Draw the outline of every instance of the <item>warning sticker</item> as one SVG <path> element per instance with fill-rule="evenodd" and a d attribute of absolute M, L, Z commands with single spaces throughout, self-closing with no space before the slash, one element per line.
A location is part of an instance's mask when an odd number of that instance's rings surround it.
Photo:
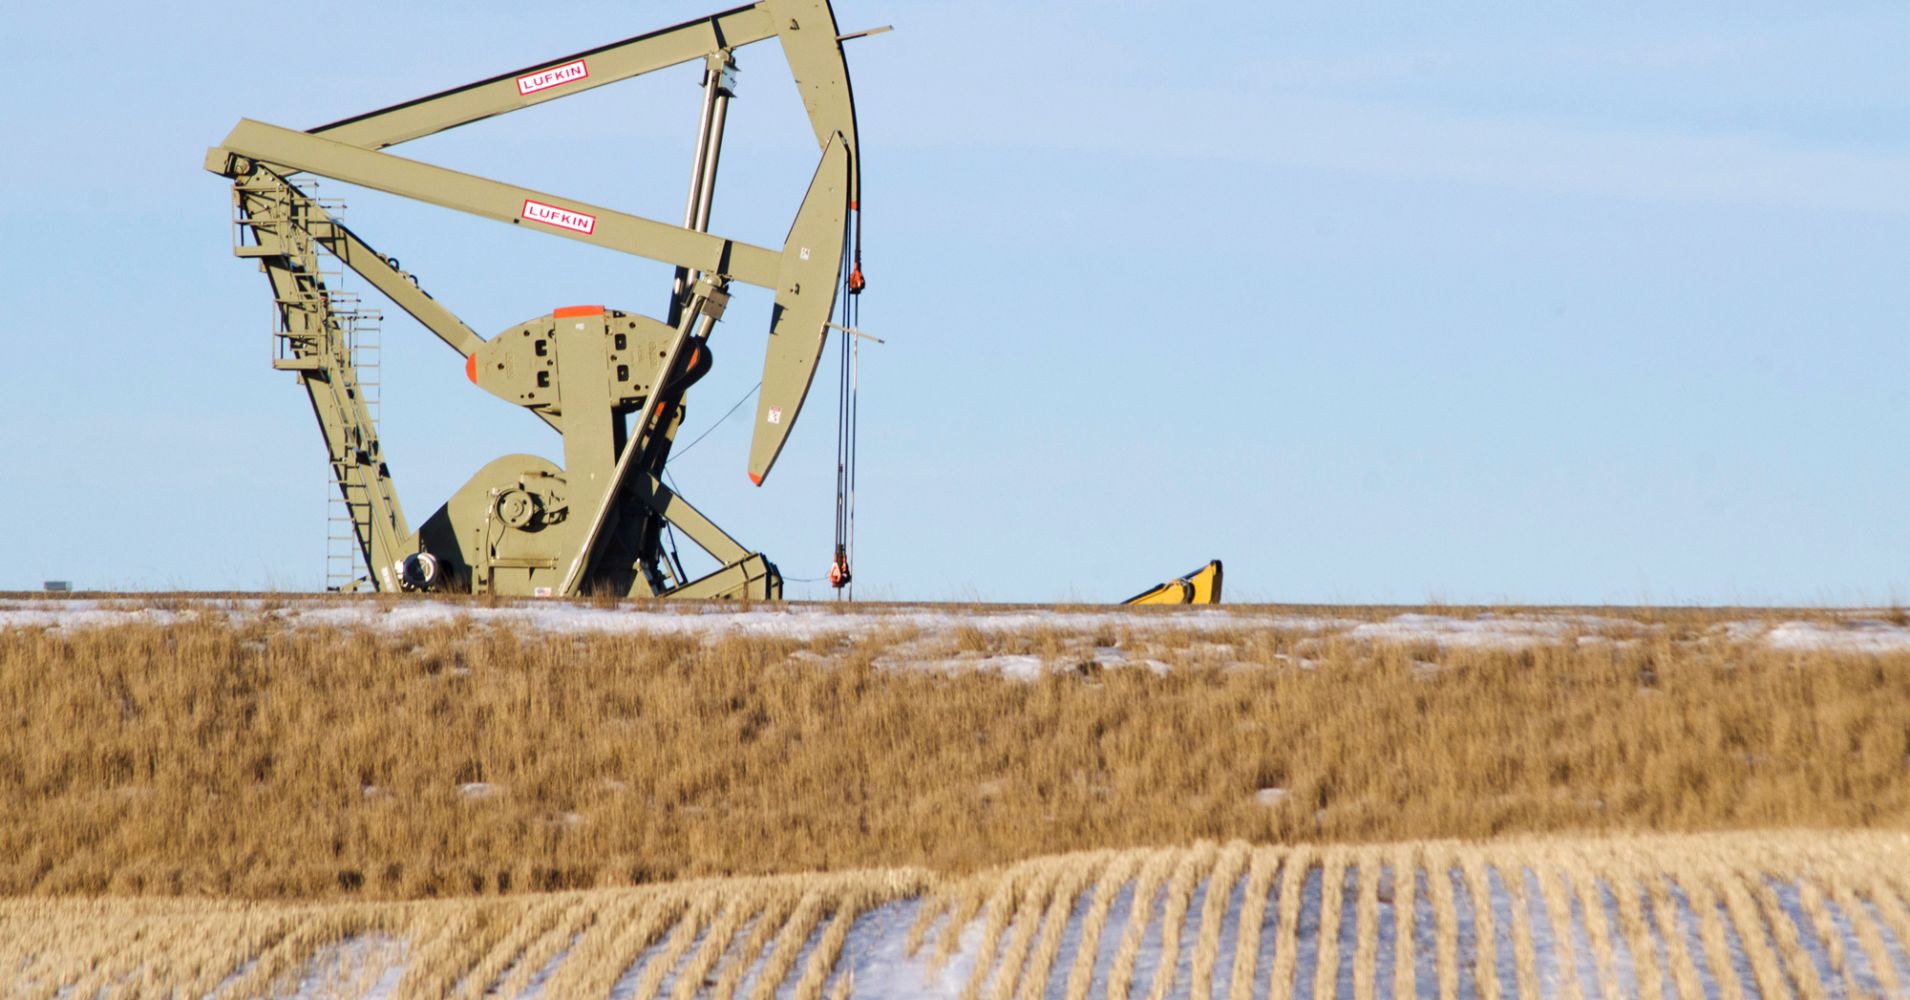
<path fill-rule="evenodd" d="M 770 407 L 767 412 L 766 421 L 771 424 L 780 424 L 782 416 L 782 410 L 777 407 Z"/>
<path fill-rule="evenodd" d="M 534 93 L 586 78 L 588 74 L 586 62 L 580 59 L 565 64 L 545 69 L 517 78 L 517 88 L 521 96 L 527 96 Z"/>
<path fill-rule="evenodd" d="M 528 199 L 524 202 L 521 212 L 521 218 L 585 234 L 593 234 L 596 221 L 596 216 L 565 209 Z"/>

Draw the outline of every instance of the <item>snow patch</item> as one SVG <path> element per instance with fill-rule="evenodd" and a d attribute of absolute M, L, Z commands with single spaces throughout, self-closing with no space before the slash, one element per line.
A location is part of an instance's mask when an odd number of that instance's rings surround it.
<path fill-rule="evenodd" d="M 1900 652 L 1910 648 L 1910 627 L 1869 620 L 1856 620 L 1833 626 L 1794 621 L 1781 623 L 1764 632 L 1761 638 L 1765 645 L 1779 650 L 1872 653 Z"/>
<path fill-rule="evenodd" d="M 858 606 L 792 604 L 744 609 L 720 604 L 587 606 L 555 601 L 522 601 L 485 606 L 430 599 L 391 601 L 318 597 L 270 598 L 198 598 L 155 595 L 146 606 L 137 598 L 0 598 L 0 629 L 68 631 L 134 625 L 169 627 L 204 621 L 297 628 L 371 629 L 391 633 L 437 628 L 501 628 L 524 633 L 677 637 L 713 643 L 730 639 L 835 640 L 853 642 L 882 636 L 896 641 L 877 665 L 958 672 L 985 670 L 1028 681 L 1056 668 L 1138 666 L 1160 672 L 1169 664 L 1123 647 L 1117 637 L 1180 637 L 1183 654 L 1238 670 L 1266 666 L 1236 659 L 1236 645 L 1223 640 L 1231 633 L 1299 634 L 1296 654 L 1272 653 L 1272 661 L 1306 667 L 1313 662 L 1301 656 L 1324 641 L 1431 645 L 1446 649 L 1516 649 L 1542 645 L 1628 643 L 1662 627 L 1629 619 L 1569 612 L 1489 613 L 1464 616 L 1411 612 L 1375 621 L 1209 608 L 1072 610 Z M 1812 621 L 1730 621 L 1713 626 L 1706 635 L 1778 650 L 1881 654 L 1910 652 L 1910 624 L 1856 616 Z M 1023 651 L 988 652 L 959 648 L 964 636 L 1057 636 L 1073 641 L 1078 661 L 1047 661 Z"/>
<path fill-rule="evenodd" d="M 1345 632 L 1347 638 L 1400 644 L 1431 643 L 1447 647 L 1476 648 L 1514 648 L 1532 645 L 1559 643 L 1585 633 L 1604 635 L 1608 633 L 1636 631 L 1639 627 L 1637 623 L 1617 619 L 1578 615 L 1527 615 L 1501 616 L 1487 613 L 1471 618 L 1409 613 L 1385 621 L 1359 625 Z"/>

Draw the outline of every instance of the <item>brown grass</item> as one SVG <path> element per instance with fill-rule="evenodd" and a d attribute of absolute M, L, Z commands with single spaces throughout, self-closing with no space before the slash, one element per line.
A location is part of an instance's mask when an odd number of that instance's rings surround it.
<path fill-rule="evenodd" d="M 466 624 L 395 633 L 207 621 L 58 632 L 0 630 L 0 894 L 208 895 L 290 899 L 411 898 L 624 886 L 674 879 L 897 865 L 967 873 L 1047 852 L 1212 841 L 1354 843 L 1543 832 L 1910 827 L 1910 656 L 1781 652 L 1722 639 L 1704 618 L 1661 613 L 1630 643 L 1570 641 L 1513 650 L 1389 646 L 1268 631 L 1095 635 L 963 633 L 981 654 L 1048 649 L 1063 666 L 1085 642 L 1110 642 L 1173 665 L 1167 672 L 1115 667 L 1057 671 L 1035 682 L 876 667 L 905 637 L 804 642 L 535 634 Z"/>

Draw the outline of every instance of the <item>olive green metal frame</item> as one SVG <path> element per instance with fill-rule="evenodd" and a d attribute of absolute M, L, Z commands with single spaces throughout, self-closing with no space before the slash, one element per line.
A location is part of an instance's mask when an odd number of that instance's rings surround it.
<path fill-rule="evenodd" d="M 302 132 L 244 118 L 206 158 L 206 169 L 232 179 L 238 256 L 257 260 L 272 286 L 276 318 L 274 367 L 296 372 L 311 401 L 368 575 L 361 583 L 385 591 L 417 588 L 560 595 L 606 591 L 637 596 L 779 598 L 782 578 L 765 558 L 741 546 L 659 481 L 683 413 L 682 396 L 708 364 L 707 342 L 734 281 L 771 289 L 775 297 L 748 465 L 749 479 L 760 486 L 778 458 L 808 394 L 831 318 L 859 182 L 854 104 L 838 28 L 827 0 L 764 0 Z M 298 173 L 315 174 L 677 266 L 667 324 L 600 307 L 566 308 L 506 331 L 525 341 L 487 341 L 421 288 L 416 278 L 340 223 L 294 181 Z M 383 150 L 400 143 L 698 59 L 706 62 L 704 104 L 684 226 L 395 156 Z M 465 358 L 473 382 L 528 409 L 565 437 L 565 468 L 531 456 L 508 456 L 486 467 L 415 532 L 406 523 L 377 435 L 334 292 L 324 281 L 321 254 L 337 259 Z M 821 153 L 811 185 L 782 248 L 766 248 L 707 232 L 725 109 L 732 94 L 735 49 L 775 38 L 797 83 Z M 666 524 L 682 532 L 722 564 L 716 572 L 692 581 L 659 544 Z M 533 343 L 543 361 L 520 366 L 515 351 Z"/>

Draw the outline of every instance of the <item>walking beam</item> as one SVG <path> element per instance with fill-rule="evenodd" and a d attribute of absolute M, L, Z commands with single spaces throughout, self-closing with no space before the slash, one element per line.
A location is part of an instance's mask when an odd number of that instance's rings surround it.
<path fill-rule="evenodd" d="M 311 133 L 368 149 L 379 149 L 693 60 L 722 49 L 731 49 L 776 36 L 777 32 L 764 2 L 737 8 L 573 54 L 318 127 Z"/>
<path fill-rule="evenodd" d="M 775 289 L 781 256 L 778 252 L 560 196 L 507 184 L 243 118 L 220 145 L 209 151 L 205 167 L 213 172 L 235 177 L 241 166 L 234 158 L 244 157 L 373 189 L 696 270 L 723 274 L 748 284 Z"/>

